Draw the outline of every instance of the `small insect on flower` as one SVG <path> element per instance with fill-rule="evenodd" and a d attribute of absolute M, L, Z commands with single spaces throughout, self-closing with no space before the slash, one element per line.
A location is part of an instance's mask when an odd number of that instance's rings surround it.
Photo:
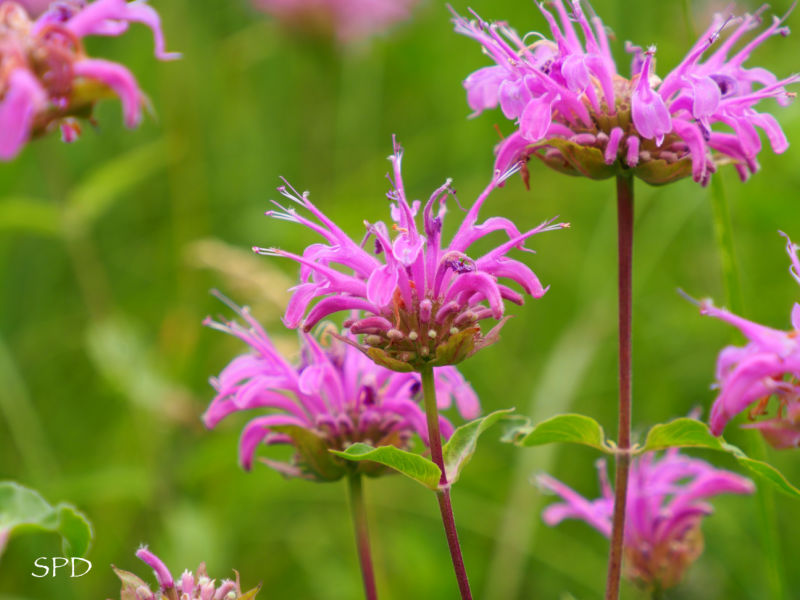
<path fill-rule="evenodd" d="M 125 125 L 133 128 L 140 122 L 147 100 L 130 71 L 122 65 L 111 61 L 90 57 L 84 47 L 82 39 L 91 35 L 114 36 L 123 34 L 132 22 L 143 23 L 152 30 L 155 41 L 155 56 L 163 61 L 178 58 L 178 54 L 166 52 L 159 17 L 155 10 L 142 0 L 100 0 L 90 3 L 79 0 L 61 0 L 51 3 L 50 8 L 33 20 L 23 5 L 12 0 L 1 0 L 0 5 L 0 136 L 0 160 L 10 160 L 17 155 L 28 140 L 47 134 L 60 127 L 63 141 L 70 142 L 76 140 L 81 130 L 79 119 L 92 120 L 92 111 L 97 101 L 115 95 L 121 99 Z"/>
<path fill-rule="evenodd" d="M 784 331 L 775 329 L 746 320 L 725 310 L 714 307 L 709 300 L 700 303 L 701 314 L 716 317 L 738 328 L 749 341 L 744 347 L 728 346 L 721 351 L 717 361 L 716 376 L 719 393 L 713 405 L 710 417 L 711 432 L 720 436 L 728 422 L 736 415 L 750 408 L 748 415 L 753 420 L 768 413 L 769 400 L 774 397 L 778 405 L 773 417 L 742 426 L 759 430 L 768 443 L 777 448 L 789 448 L 800 447 L 800 303 L 794 303 L 790 318 L 792 330 Z M 783 234 L 787 239 L 786 250 L 790 259 L 790 274 L 800 284 L 800 261 L 797 255 L 799 247 Z"/>
<path fill-rule="evenodd" d="M 142 546 L 135 555 L 153 569 L 159 587 L 154 593 L 147 584 L 135 574 L 112 567 L 122 582 L 121 600 L 254 600 L 259 592 L 260 586 L 245 593 L 241 592 L 238 573 L 234 572 L 236 576 L 235 580 L 223 579 L 219 583 L 208 577 L 204 563 L 200 564 L 195 575 L 187 570 L 178 578 L 174 578 L 164 563 L 146 547 Z"/>
<path fill-rule="evenodd" d="M 664 589 L 674 586 L 680 581 L 686 569 L 703 551 L 703 539 L 700 527 L 703 518 L 713 512 L 706 499 L 723 493 L 750 494 L 756 489 L 751 481 L 734 473 L 715 468 L 704 461 L 680 454 L 677 448 L 671 448 L 661 458 L 654 453 L 647 453 L 632 462 L 627 495 L 624 541 L 625 573 L 630 579 L 642 587 Z M 606 461 L 601 459 L 597 463 L 602 496 L 591 502 L 564 484 L 546 474 L 537 477 L 540 486 L 559 495 L 565 502 L 552 504 L 545 509 L 542 516 L 547 525 L 553 526 L 568 518 L 583 520 L 607 537 L 611 537 L 614 495 L 608 480 Z"/>
<path fill-rule="evenodd" d="M 398 371 L 415 371 L 426 365 L 439 366 L 457 363 L 498 339 L 499 332 L 508 317 L 504 316 L 504 299 L 522 305 L 525 294 L 539 299 L 547 290 L 528 266 L 507 255 L 513 249 L 529 251 L 524 244 L 534 234 L 565 228 L 568 224 L 547 222 L 522 233 L 512 221 L 496 216 L 478 224 L 478 214 L 488 195 L 516 170 L 498 172 L 468 212 L 449 244 L 442 243 L 442 229 L 447 197 L 456 195 L 449 180 L 432 194 L 425 205 L 407 200 L 401 173 L 402 150 L 396 143 L 392 157 L 394 187 L 388 194 L 393 225 L 365 222 L 367 236 L 357 244 L 309 200 L 307 192 L 301 195 L 288 186 L 279 188 L 281 194 L 316 217 L 316 221 L 301 215 L 295 208 L 280 206 L 266 215 L 303 225 L 320 235 L 327 243 L 312 244 L 300 255 L 274 248 L 253 248 L 260 254 L 290 258 L 300 264 L 300 284 L 295 287 L 283 321 L 289 327 L 302 327 L 306 332 L 326 316 L 342 311 L 360 311 L 367 316 L 352 316 L 344 322 L 352 334 L 362 336 L 358 347 L 379 364 Z M 509 240 L 481 255 L 468 255 L 468 249 L 475 242 L 494 232 L 504 232 Z M 482 333 L 481 322 L 489 318 L 500 322 L 490 330 Z M 416 219 L 421 209 L 423 226 L 418 228 Z M 516 283 L 523 294 L 505 283 Z M 354 338 L 346 338 L 347 343 L 356 344 Z"/>
<path fill-rule="evenodd" d="M 333 325 L 324 325 L 319 337 L 301 331 L 300 363 L 291 363 L 277 350 L 264 330 L 247 309 L 228 303 L 244 322 L 206 320 L 207 325 L 238 337 L 249 345 L 253 351 L 235 358 L 211 383 L 218 392 L 203 417 L 206 427 L 213 428 L 228 415 L 240 411 L 262 411 L 243 430 L 240 443 L 240 463 L 250 471 L 257 449 L 262 445 L 286 444 L 294 448 L 295 454 L 289 463 L 261 458 L 265 464 L 287 476 L 322 481 L 336 481 L 353 469 L 370 476 L 391 472 L 377 463 L 366 462 L 354 463 L 338 459 L 328 450 L 344 450 L 353 443 L 361 442 L 376 446 L 392 445 L 404 449 L 410 448 L 415 433 L 427 444 L 428 436 L 425 413 L 419 406 L 420 379 L 417 374 L 395 372 L 379 366 L 343 340 L 352 341 L 347 335 L 337 336 Z M 466 419 L 476 418 L 480 409 L 477 397 L 471 387 L 453 366 L 436 369 L 435 382 L 441 409 L 454 403 Z M 454 430 L 449 421 L 442 417 L 439 424 L 446 438 Z"/>
<path fill-rule="evenodd" d="M 789 142 L 772 114 L 757 112 L 754 107 L 762 100 L 772 97 L 785 107 L 795 95 L 784 87 L 798 81 L 797 74 L 780 80 L 762 67 L 744 68 L 753 50 L 770 37 L 788 35 L 783 18 L 773 17 L 771 24 L 735 51 L 734 47 L 760 25 L 767 6 L 738 18 L 728 14 L 716 14 L 711 24 L 678 65 L 662 79 L 655 74 L 655 45 L 644 50 L 627 42 L 625 50 L 633 55 L 629 79 L 619 74 L 611 53 L 605 25 L 590 9 L 588 18 L 579 0 L 557 0 L 550 1 L 558 19 L 541 3 L 537 3 L 550 28 L 551 38 L 535 32 L 522 37 L 504 23 L 489 24 L 478 17 L 473 22 L 455 14 L 455 30 L 479 42 L 496 65 L 477 70 L 463 82 L 473 116 L 499 105 L 506 118 L 514 121 L 518 129 L 496 147 L 496 168 L 503 169 L 514 162 L 535 156 L 548 166 L 563 173 L 601 179 L 628 172 L 651 184 L 660 186 L 690 175 L 704 186 L 719 164 L 733 163 L 743 181 L 758 169 L 757 155 L 763 148 L 757 129 L 762 129 L 775 153 L 785 152 Z"/>

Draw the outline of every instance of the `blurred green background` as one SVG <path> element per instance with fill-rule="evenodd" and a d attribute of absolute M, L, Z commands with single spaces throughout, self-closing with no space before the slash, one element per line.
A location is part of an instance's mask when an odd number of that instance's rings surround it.
<path fill-rule="evenodd" d="M 283 292 L 295 276 L 292 263 L 251 256 L 252 244 L 300 250 L 314 238 L 300 228 L 263 217 L 283 175 L 358 238 L 362 220 L 386 219 L 387 160 L 393 132 L 405 147 L 404 172 L 408 195 L 424 198 L 447 177 L 453 177 L 462 204 L 469 204 L 490 179 L 496 122 L 505 133 L 512 130 L 498 110 L 470 121 L 460 80 L 488 62 L 473 41 L 453 34 L 445 5 L 427 0 L 389 34 L 346 49 L 288 31 L 241 0 L 172 0 L 153 3 L 162 15 L 169 49 L 183 51 L 183 61 L 155 62 L 149 31 L 135 26 L 121 38 L 87 40 L 90 53 L 128 64 L 151 99 L 155 114 L 134 132 L 122 127 L 118 102 L 98 106 L 98 125 L 70 147 L 53 137 L 30 144 L 16 161 L 0 166 L 0 473 L 38 490 L 51 502 L 73 501 L 94 522 L 93 570 L 81 579 L 31 577 L 35 557 L 60 554 L 56 536 L 25 535 L 12 539 L 0 564 L 0 600 L 87 600 L 119 597 L 111 564 L 151 577 L 132 553 L 144 541 L 177 573 L 206 560 L 211 575 L 222 579 L 238 568 L 246 587 L 262 582 L 267 599 L 351 600 L 362 596 L 343 484 L 286 481 L 263 465 L 246 474 L 236 465 L 237 437 L 248 416 L 236 415 L 210 433 L 198 421 L 213 393 L 206 380 L 245 348 L 237 340 L 200 326 L 205 315 L 228 311 L 207 292 L 215 287 L 252 310 L 290 352 L 295 336 L 280 326 Z M 531 191 L 515 177 L 488 202 L 484 213 L 508 216 L 525 228 L 558 214 L 572 229 L 535 237 L 528 262 L 551 289 L 543 299 L 516 308 L 500 343 L 462 365 L 487 411 L 510 406 L 537 419 L 575 410 L 596 417 L 612 435 L 616 431 L 615 224 L 613 183 L 571 179 L 532 163 Z M 710 404 L 714 362 L 719 349 L 738 338 L 726 325 L 702 317 L 675 289 L 724 302 L 720 257 L 714 238 L 710 193 L 688 180 L 660 189 L 637 184 L 634 318 L 634 422 L 636 431 Z M 533 473 L 546 470 L 592 498 L 598 494 L 592 450 L 574 447 L 515 450 L 489 432 L 452 496 L 476 598 L 600 598 L 604 585 L 607 542 L 584 523 L 568 522 L 554 530 L 541 525 L 539 516 L 546 499 L 529 483 Z M 799 241 L 797 143 L 784 155 L 761 154 L 762 170 L 743 186 L 729 167 L 718 176 L 730 204 L 746 316 L 787 329 L 789 309 L 800 294 L 789 275 L 779 227 Z M 798 598 L 800 549 L 796 502 L 776 496 L 783 569 L 762 549 L 757 504 L 752 497 L 721 497 L 704 526 L 706 551 L 668 598 L 731 599 Z M 367 483 L 379 591 L 383 599 L 455 599 L 457 593 L 434 497 L 405 478 L 389 477 Z M 659 75 L 678 62 L 691 43 L 682 2 L 636 3 L 595 0 L 594 8 L 616 35 L 615 54 L 622 73 L 628 69 L 621 42 L 658 43 Z M 453 7 L 463 14 L 469 5 L 487 19 L 505 19 L 520 31 L 545 29 L 534 3 L 521 0 L 458 0 Z M 797 69 L 800 36 L 765 43 L 750 62 L 785 76 Z M 780 109 L 772 100 L 762 106 L 776 114 L 791 142 L 800 136 L 799 107 Z M 767 458 L 795 482 L 800 482 L 796 452 L 769 452 Z M 720 4 L 692 3 L 693 20 L 700 31 Z M 729 426 L 728 440 L 746 445 L 745 434 Z M 638 590 L 626 584 L 623 597 L 640 598 Z M 718 465 L 735 468 L 725 457 L 709 456 Z M 772 8 L 779 14 L 789 6 L 782 0 Z"/>

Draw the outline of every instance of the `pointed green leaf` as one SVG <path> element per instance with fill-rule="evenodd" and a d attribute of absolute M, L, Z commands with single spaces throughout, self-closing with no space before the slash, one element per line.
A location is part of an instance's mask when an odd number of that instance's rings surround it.
<path fill-rule="evenodd" d="M 702 448 L 729 453 L 745 468 L 760 479 L 773 485 L 782 492 L 796 498 L 800 498 L 800 490 L 788 481 L 783 474 L 767 463 L 748 457 L 739 447 L 726 443 L 722 437 L 715 437 L 704 422 L 689 418 L 680 418 L 665 424 L 660 424 L 653 426 L 647 435 L 644 446 L 637 450 L 636 454 L 652 451 L 665 449 L 671 447 L 689 447 Z"/>
<path fill-rule="evenodd" d="M 236 600 L 254 600 L 259 592 L 261 587 L 261 584 L 257 587 L 245 593 Z"/>
<path fill-rule="evenodd" d="M 665 449 L 671 447 L 693 447 L 708 448 L 720 451 L 724 450 L 722 442 L 711 433 L 706 424 L 696 419 L 683 417 L 665 424 L 659 424 L 652 427 L 648 433 L 644 445 L 638 452 L 644 452 Z"/>
<path fill-rule="evenodd" d="M 62 503 L 54 507 L 47 503 L 38 492 L 11 481 L 0 482 L 0 532 L 13 536 L 15 532 L 27 530 L 39 530 L 57 532 L 62 538 L 62 548 L 66 556 L 81 556 L 87 553 L 93 534 L 90 523 L 83 514 L 69 504 Z"/>
<path fill-rule="evenodd" d="M 503 418 L 510 416 L 514 409 L 502 409 L 489 414 L 484 417 L 476 419 L 457 428 L 443 448 L 443 457 L 448 484 L 454 484 L 458 479 L 462 468 L 471 458 L 474 453 L 479 436 L 488 428 Z"/>
<path fill-rule="evenodd" d="M 365 443 L 357 443 L 350 446 L 344 451 L 329 450 L 332 454 L 351 461 L 373 461 L 391 468 L 416 481 L 429 489 L 436 491 L 441 477 L 441 471 L 436 464 L 420 455 L 403 450 L 393 446 L 382 446 L 375 448 Z"/>
<path fill-rule="evenodd" d="M 782 492 L 788 495 L 796 498 L 800 498 L 800 489 L 791 484 L 782 473 L 772 466 L 765 462 L 750 458 L 739 448 L 730 444 L 723 443 L 721 448 L 734 456 L 740 464 L 761 479 L 773 485 Z"/>
<path fill-rule="evenodd" d="M 516 442 L 519 446 L 527 447 L 559 442 L 579 444 L 589 446 L 605 452 L 611 451 L 602 428 L 595 420 L 587 416 L 578 414 L 562 414 L 541 422 L 533 427 L 529 432 Z"/>

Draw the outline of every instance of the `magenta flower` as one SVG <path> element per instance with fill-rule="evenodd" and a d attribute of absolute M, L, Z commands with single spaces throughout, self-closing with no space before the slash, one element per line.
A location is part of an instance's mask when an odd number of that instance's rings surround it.
<path fill-rule="evenodd" d="M 423 208 L 420 201 L 408 202 L 401 175 L 402 149 L 397 144 L 391 158 L 394 174 L 394 189 L 387 194 L 391 204 L 392 228 L 382 222 L 366 223 L 366 235 L 360 243 L 352 240 L 303 195 L 287 187 L 279 188 L 280 193 L 312 214 L 317 221 L 301 216 L 294 208 L 277 205 L 279 210 L 266 213 L 274 218 L 298 223 L 318 233 L 326 242 L 311 245 L 300 255 L 274 248 L 254 248 L 261 254 L 288 257 L 301 265 L 300 284 L 295 287 L 283 321 L 290 328 L 301 326 L 306 332 L 323 318 L 340 311 L 361 311 L 368 316 L 352 316 L 344 322 L 353 335 L 363 335 L 361 348 L 374 360 L 394 370 L 413 371 L 426 364 L 437 366 L 456 363 L 495 341 L 504 322 L 504 299 L 522 305 L 523 294 L 499 281 L 503 279 L 518 285 L 524 294 L 539 298 L 547 291 L 529 267 L 507 255 L 512 249 L 529 250 L 523 245 L 528 238 L 540 232 L 563 228 L 566 224 L 551 225 L 549 221 L 522 234 L 509 219 L 495 217 L 478 224 L 478 213 L 488 195 L 511 173 L 497 174 L 469 211 L 448 245 L 442 243 L 442 229 L 448 195 L 455 195 L 449 180 L 433 193 Z M 486 253 L 472 257 L 467 254 L 469 246 L 498 230 L 510 239 Z M 501 321 L 486 334 L 481 333 L 480 321 L 491 319 Z M 422 229 L 418 229 L 415 219 L 422 208 Z"/>
<path fill-rule="evenodd" d="M 152 592 L 144 581 L 132 573 L 113 568 L 122 582 L 121 600 L 254 600 L 260 588 L 256 588 L 246 593 L 241 592 L 238 572 L 235 580 L 224 579 L 218 583 L 208 577 L 204 562 L 199 565 L 196 576 L 187 570 L 176 580 L 161 560 L 144 546 L 136 552 L 136 556 L 154 570 L 158 586 L 157 592 Z"/>
<path fill-rule="evenodd" d="M 409 19 L 412 8 L 420 0 L 253 0 L 254 6 L 293 26 L 326 34 L 334 34 L 340 42 L 350 42 L 365 38 L 383 31 L 395 23 Z"/>
<path fill-rule="evenodd" d="M 251 469 L 257 447 L 261 445 L 287 444 L 295 446 L 297 453 L 291 464 L 262 459 L 269 466 L 288 476 L 335 481 L 345 474 L 345 464 L 327 453 L 328 449 L 343 450 L 353 443 L 362 442 L 375 446 L 392 445 L 405 449 L 409 447 L 416 432 L 427 445 L 428 437 L 425 414 L 418 404 L 420 382 L 419 375 L 393 372 L 377 365 L 353 347 L 330 335 L 332 326 L 327 329 L 319 341 L 311 334 L 301 333 L 300 364 L 292 364 L 279 353 L 263 329 L 247 309 L 231 304 L 247 326 L 234 321 L 217 322 L 207 318 L 206 325 L 233 335 L 250 345 L 252 351 L 236 358 L 211 383 L 218 392 L 203 417 L 206 427 L 213 428 L 224 418 L 234 412 L 260 409 L 264 414 L 253 419 L 243 430 L 240 443 L 240 462 L 245 469 Z M 454 367 L 441 367 L 435 374 L 440 408 L 448 408 L 454 400 L 461 415 L 469 419 L 476 417 L 480 409 L 477 397 L 471 387 Z M 440 417 L 440 425 L 446 437 L 454 429 L 448 420 Z M 358 463 L 360 469 L 377 469 L 378 464 Z M 308 449 L 318 449 L 321 455 L 309 454 Z"/>
<path fill-rule="evenodd" d="M 63 0 L 52 3 L 49 9 L 33 21 L 22 5 L 10 0 L 4 0 L 0 5 L 0 56 L 3 66 L 0 77 L 0 160 L 9 160 L 16 156 L 28 140 L 47 134 L 59 126 L 64 141 L 74 141 L 80 133 L 78 118 L 91 118 L 92 109 L 97 101 L 110 95 L 117 95 L 122 103 L 125 124 L 131 128 L 138 124 L 147 101 L 130 71 L 121 64 L 88 56 L 81 40 L 90 35 L 117 36 L 126 31 L 130 22 L 146 24 L 153 31 L 156 57 L 162 60 L 174 59 L 180 55 L 165 52 L 159 17 L 155 10 L 143 1 L 101 0 L 88 4 L 80 0 Z"/>
<path fill-rule="evenodd" d="M 750 494 L 756 489 L 750 480 L 730 472 L 715 468 L 704 461 L 681 455 L 677 448 L 672 448 L 659 458 L 653 453 L 646 453 L 632 463 L 627 493 L 626 524 L 624 535 L 624 550 L 627 577 L 644 587 L 668 588 L 679 582 L 685 570 L 702 552 L 703 542 L 700 527 L 702 518 L 712 513 L 712 509 L 705 499 L 724 493 Z M 608 480 L 605 460 L 597 462 L 602 495 L 599 499 L 589 501 L 564 484 L 545 474 L 539 476 L 538 481 L 545 488 L 561 496 L 564 502 L 549 505 L 543 512 L 543 519 L 547 525 L 553 526 L 568 518 L 583 520 L 607 537 L 611 536 L 614 495 Z"/>
<path fill-rule="evenodd" d="M 757 130 L 762 129 L 775 153 L 784 152 L 789 145 L 774 116 L 754 110 L 762 99 L 774 98 L 784 106 L 794 97 L 784 87 L 799 80 L 796 74 L 781 80 L 763 67 L 745 68 L 744 64 L 757 46 L 774 35 L 788 35 L 782 19 L 774 17 L 771 24 L 737 49 L 733 48 L 760 24 L 765 7 L 739 18 L 719 14 L 677 67 L 660 80 L 655 73 L 655 47 L 643 50 L 628 43 L 625 50 L 633 54 L 630 80 L 618 74 L 602 20 L 585 15 L 578 0 L 569 0 L 570 12 L 561 0 L 552 0 L 558 19 L 538 2 L 551 31 L 552 39 L 537 33 L 531 44 L 528 35 L 522 38 L 504 23 L 488 24 L 480 19 L 470 22 L 456 14 L 455 30 L 478 41 L 497 65 L 479 69 L 464 81 L 469 105 L 475 115 L 499 105 L 506 117 L 514 121 L 518 129 L 497 147 L 496 167 L 502 171 L 515 162 L 535 156 L 549 166 L 564 173 L 602 179 L 629 170 L 650 184 L 664 184 L 691 174 L 695 181 L 705 185 L 718 164 L 732 162 L 743 180 L 758 169 L 757 155 L 763 147 Z M 725 29 L 734 30 L 721 42 L 720 37 Z"/>
<path fill-rule="evenodd" d="M 718 358 L 716 372 L 718 395 L 713 405 L 710 417 L 711 431 L 716 435 L 721 435 L 727 423 L 736 415 L 752 406 L 748 414 L 751 419 L 768 414 L 768 400 L 774 396 L 778 401 L 778 408 L 774 417 L 743 426 L 760 430 L 767 442 L 777 448 L 800 447 L 800 304 L 795 303 L 791 313 L 792 331 L 781 331 L 746 320 L 725 310 L 714 307 L 709 300 L 701 303 L 701 314 L 713 316 L 734 325 L 744 334 L 748 341 L 744 347 L 729 346 L 722 350 Z M 797 256 L 799 247 L 787 237 L 786 249 L 791 261 L 790 272 L 794 279 L 800 284 L 800 261 Z"/>

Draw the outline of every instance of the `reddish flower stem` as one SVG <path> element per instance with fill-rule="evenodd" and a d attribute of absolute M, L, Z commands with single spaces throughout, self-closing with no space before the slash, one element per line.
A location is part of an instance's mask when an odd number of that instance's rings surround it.
<path fill-rule="evenodd" d="M 363 495 L 362 478 L 360 474 L 352 473 L 348 476 L 349 484 L 351 512 L 355 532 L 355 536 L 359 559 L 363 580 L 366 600 L 377 600 L 377 594 L 370 549 L 369 535 Z"/>
<path fill-rule="evenodd" d="M 626 505 L 630 460 L 631 398 L 632 259 L 633 249 L 633 222 L 634 210 L 632 177 L 625 175 L 617 175 L 618 248 L 618 257 L 619 361 L 619 402 L 618 447 L 620 451 L 616 456 L 615 498 L 605 600 L 618 600 L 619 593 L 624 537 Z"/>
<path fill-rule="evenodd" d="M 433 371 L 433 367 L 427 366 L 420 371 L 427 422 L 431 455 L 434 462 L 441 469 L 440 488 L 437 494 L 440 510 L 448 544 L 462 600 L 472 600 L 468 578 L 464 564 L 453 513 L 442 453 L 442 446 Z"/>

